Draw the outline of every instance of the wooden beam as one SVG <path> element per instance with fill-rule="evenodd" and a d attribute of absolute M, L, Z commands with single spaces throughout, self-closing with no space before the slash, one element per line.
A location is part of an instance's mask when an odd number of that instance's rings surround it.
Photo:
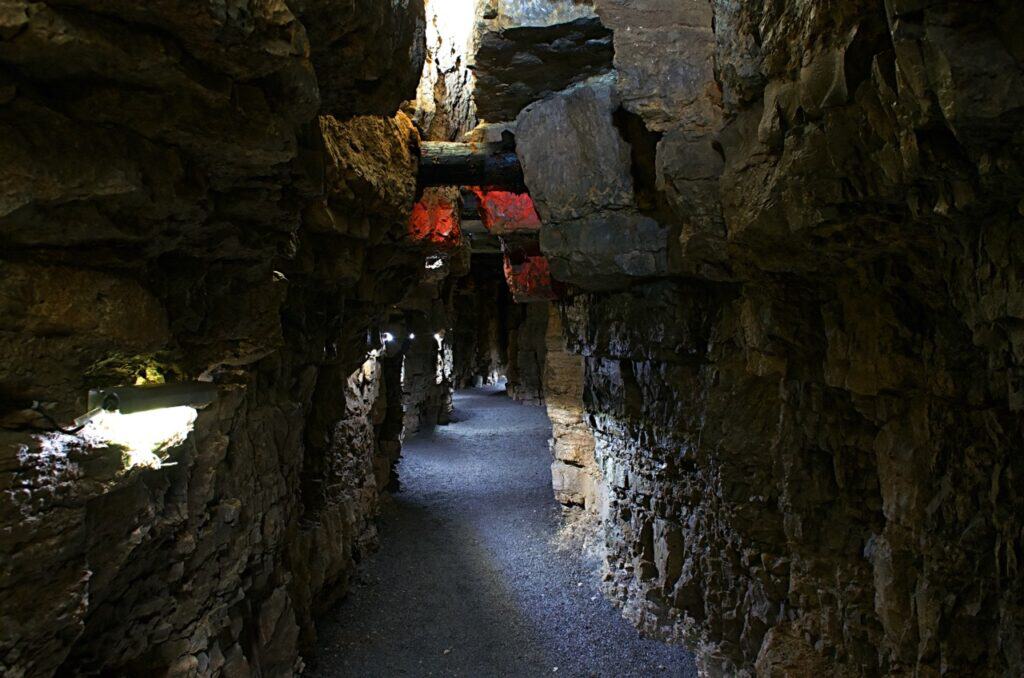
<path fill-rule="evenodd" d="M 419 187 L 458 186 L 485 186 L 520 192 L 525 191 L 522 169 L 515 151 L 507 141 L 488 143 L 421 142 L 421 155 L 419 163 Z"/>

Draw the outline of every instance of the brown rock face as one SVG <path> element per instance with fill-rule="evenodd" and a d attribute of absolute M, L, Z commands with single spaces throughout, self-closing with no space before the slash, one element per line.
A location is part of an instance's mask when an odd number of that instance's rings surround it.
<path fill-rule="evenodd" d="M 586 359 L 584 395 L 609 504 L 604 523 L 611 590 L 630 618 L 646 629 L 696 646 L 709 675 L 1015 675 L 1024 670 L 1021 647 L 1024 594 L 1016 568 L 1020 529 L 1020 357 L 1015 336 L 1024 293 L 1016 282 L 1024 177 L 1021 165 L 1022 53 L 1010 36 L 1024 20 L 1008 3 L 915 3 L 679 2 L 598 0 L 597 13 L 615 35 L 615 79 L 585 83 L 528 107 L 518 119 L 517 142 L 526 178 L 544 222 L 540 240 L 556 278 L 585 290 L 563 305 L 570 348 Z M 637 252 L 662 265 L 639 267 Z"/>
<path fill-rule="evenodd" d="M 551 306 L 546 337 L 545 402 L 552 427 L 551 449 L 553 454 L 552 477 L 556 499 L 563 504 L 581 506 L 595 513 L 601 511 L 600 473 L 594 454 L 594 434 L 585 419 L 583 396 L 585 372 L 584 358 L 566 351 L 562 319 L 556 307 Z"/>
<path fill-rule="evenodd" d="M 307 29 L 311 60 L 318 77 L 322 112 L 339 117 L 373 114 L 390 115 L 406 100 L 414 98 L 425 56 L 424 33 L 425 29 L 424 0 L 290 0 L 288 4 Z"/>
<path fill-rule="evenodd" d="M 400 362 L 387 356 L 367 361 L 390 306 L 422 275 L 423 257 L 404 238 L 414 195 L 417 133 L 396 106 L 412 94 L 422 63 L 422 9 L 414 3 L 335 3 L 259 1 L 245 3 L 109 2 L 11 2 L 0 9 L 0 263 L 0 669 L 4 675 L 291 675 L 302 666 L 298 653 L 314 639 L 313 616 L 344 592 L 353 560 L 372 545 L 377 497 L 390 478 L 401 435 Z M 201 412 L 186 442 L 167 451 L 165 467 L 125 469 L 120 448 L 36 428 L 52 425 L 37 409 L 62 422 L 84 412 L 88 387 L 202 377 L 218 383 L 219 401 Z"/>

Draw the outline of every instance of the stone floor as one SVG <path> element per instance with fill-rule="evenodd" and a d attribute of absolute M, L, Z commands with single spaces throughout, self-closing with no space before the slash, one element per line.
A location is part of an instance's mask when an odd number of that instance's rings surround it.
<path fill-rule="evenodd" d="M 329 619 L 322 621 L 318 656 L 311 659 L 309 674 L 316 676 L 688 676 L 696 676 L 691 656 L 683 649 L 642 638 L 597 591 L 599 562 L 580 556 L 578 549 L 557 548 L 556 537 L 561 521 L 561 508 L 552 500 L 547 439 L 551 431 L 543 409 L 510 402 L 500 387 L 467 390 L 455 395 L 456 423 L 407 441 L 400 470 L 403 487 L 381 518 L 381 549 L 365 565 L 361 583 Z"/>

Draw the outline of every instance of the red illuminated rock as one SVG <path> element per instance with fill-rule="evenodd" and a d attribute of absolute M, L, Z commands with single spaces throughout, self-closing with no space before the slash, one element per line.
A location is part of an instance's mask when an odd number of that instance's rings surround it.
<path fill-rule="evenodd" d="M 442 193 L 427 190 L 420 200 L 415 204 L 410 218 L 408 234 L 412 240 L 418 243 L 432 245 L 444 248 L 455 248 L 461 241 L 461 227 L 459 211 L 454 200 Z"/>
<path fill-rule="evenodd" d="M 475 187 L 471 189 L 476 195 L 480 203 L 479 208 L 480 216 L 486 228 L 493 234 L 500 235 L 512 232 L 536 231 L 540 229 L 541 223 L 532 199 L 529 194 Z"/>
<path fill-rule="evenodd" d="M 505 253 L 504 266 L 506 281 L 515 301 L 519 303 L 553 300 L 558 298 L 558 294 L 552 279 L 548 260 L 541 254 L 513 253 Z"/>

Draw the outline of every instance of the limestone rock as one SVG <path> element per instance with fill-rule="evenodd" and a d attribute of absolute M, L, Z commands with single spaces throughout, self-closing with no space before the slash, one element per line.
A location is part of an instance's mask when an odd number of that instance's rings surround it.
<path fill-rule="evenodd" d="M 1007 126 L 1021 121 L 1019 53 L 998 26 L 1020 25 L 1021 14 L 999 3 L 968 8 L 955 3 L 850 3 L 828 7 L 795 2 L 622 2 L 598 1 L 597 11 L 616 36 L 616 96 L 645 126 L 653 150 L 654 186 L 670 207 L 648 215 L 670 232 L 669 273 L 660 279 L 609 280 L 565 302 L 568 347 L 585 358 L 585 403 L 607 499 L 608 588 L 629 618 L 649 632 L 694 646 L 708 675 L 1001 675 L 1020 673 L 1020 629 L 1023 593 L 1006 550 L 1021 526 L 1014 440 L 1020 435 L 1020 369 L 1015 330 L 1021 291 L 1011 275 L 1020 258 L 1021 138 Z M 527 108 L 516 131 L 526 175 L 542 217 L 545 248 L 562 249 L 559 233 L 572 223 L 558 208 L 601 214 L 601 205 L 629 207 L 651 184 L 651 160 L 630 195 L 593 168 L 619 167 L 607 176 L 627 176 L 629 154 L 595 130 L 584 182 L 563 181 L 536 168 L 560 167 L 570 178 L 583 153 L 559 147 L 572 160 L 563 167 L 524 137 L 527 129 L 574 130 L 530 120 Z M 551 120 L 591 119 L 566 113 L 565 92 L 545 102 Z M 562 187 L 558 200 L 545 195 L 541 184 Z"/>
<path fill-rule="evenodd" d="M 0 222 L 5 244 L 0 257 L 0 488 L 0 563 L 0 674 L 35 676 L 93 674 L 294 675 L 315 638 L 314 617 L 345 591 L 354 563 L 375 540 L 374 516 L 401 444 L 400 363 L 367 361 L 368 341 L 422 270 L 424 255 L 402 242 L 415 188 L 415 130 L 395 109 L 419 76 L 423 17 L 414 3 L 152 2 L 8 2 L 0 12 Z M 219 401 L 199 413 L 193 432 L 160 469 L 124 469 L 121 449 L 64 435 L 31 408 L 34 400 L 62 425 L 83 412 L 89 386 L 202 377 L 218 382 Z M 374 113 L 354 118 L 317 117 L 322 95 L 333 111 Z"/>
<path fill-rule="evenodd" d="M 583 408 L 584 362 L 582 358 L 568 352 L 564 343 L 562 319 L 557 306 L 552 304 L 548 321 L 546 339 L 545 388 L 545 402 L 552 427 L 551 449 L 554 459 L 552 466 L 553 485 L 556 499 L 562 503 L 580 505 L 595 513 L 600 512 L 599 480 L 600 475 L 594 455 L 594 436 L 586 422 Z"/>
<path fill-rule="evenodd" d="M 613 52 L 611 34 L 594 15 L 563 23 L 540 26 L 520 25 L 484 31 L 479 38 L 474 59 L 475 88 L 474 93 L 478 115 L 488 121 L 513 120 L 525 106 L 572 84 L 610 70 Z"/>
<path fill-rule="evenodd" d="M 306 27 L 310 48 L 310 57 L 318 76 L 322 112 L 341 118 L 356 115 L 391 115 L 404 100 L 413 99 L 425 57 L 425 17 L 423 0 L 386 0 L 382 2 L 365 0 L 289 0 L 288 4 Z"/>
<path fill-rule="evenodd" d="M 586 82 L 526 108 L 517 119 L 517 147 L 527 184 L 543 224 L 540 247 L 550 260 L 553 278 L 587 288 L 610 288 L 633 278 L 650 278 L 668 273 L 668 231 L 636 208 L 629 146 L 613 124 L 612 114 L 619 107 L 613 80 L 606 78 Z"/>

